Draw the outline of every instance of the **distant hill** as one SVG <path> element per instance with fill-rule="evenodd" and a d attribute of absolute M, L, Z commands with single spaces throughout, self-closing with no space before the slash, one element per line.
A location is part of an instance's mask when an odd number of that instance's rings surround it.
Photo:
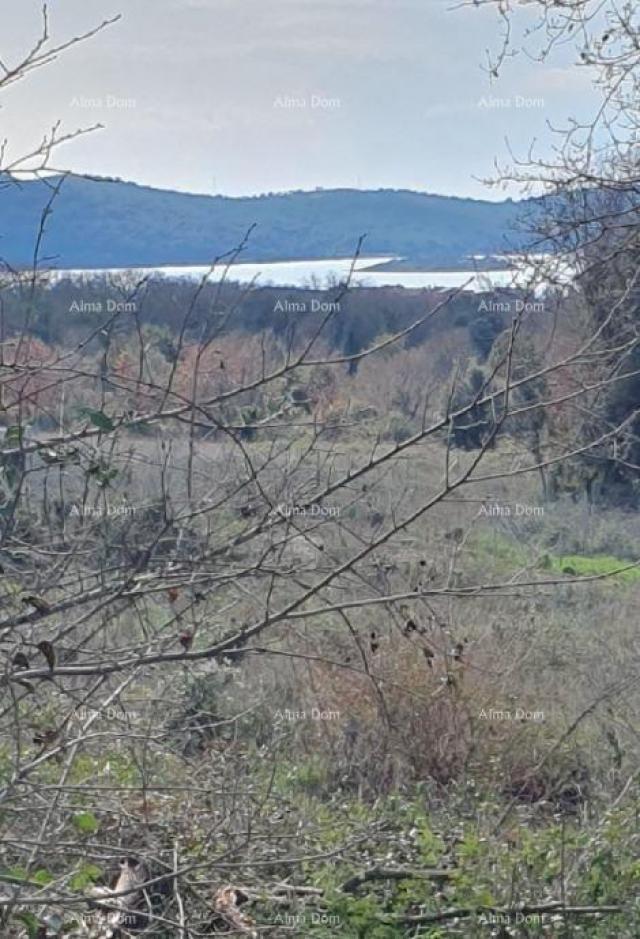
<path fill-rule="evenodd" d="M 117 180 L 89 180 L 71 177 L 65 180 L 48 221 L 41 256 L 50 257 L 54 266 L 62 268 L 94 268 L 206 263 L 237 245 L 251 225 L 256 225 L 242 259 L 258 261 L 352 256 L 359 235 L 367 233 L 364 254 L 400 255 L 425 268 L 459 264 L 467 257 L 517 248 L 519 240 L 514 223 L 527 204 L 508 201 L 498 203 L 396 190 L 363 191 L 346 189 L 288 193 L 238 198 L 198 195 L 159 190 Z M 0 176 L 0 259 L 18 268 L 31 263 L 35 239 L 55 178 L 18 184 Z"/>

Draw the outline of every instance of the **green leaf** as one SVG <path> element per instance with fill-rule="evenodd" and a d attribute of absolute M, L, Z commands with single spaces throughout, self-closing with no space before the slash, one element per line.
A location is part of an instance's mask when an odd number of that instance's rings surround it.
<path fill-rule="evenodd" d="M 73 874 L 70 880 L 70 887 L 75 891 L 80 891 L 84 890 L 103 876 L 103 870 L 96 865 L 88 863 L 81 865 L 79 869 Z"/>
<path fill-rule="evenodd" d="M 80 923 L 76 920 L 72 920 L 64 924 L 63 924 L 59 931 L 60 935 L 75 934 L 80 927 Z"/>
<path fill-rule="evenodd" d="M 60 935 L 75 935 L 80 928 L 80 923 L 76 920 L 72 920 L 64 924 L 63 925 L 60 930 Z"/>
<path fill-rule="evenodd" d="M 35 915 L 29 912 L 24 912 L 17 916 L 18 921 L 22 922 L 26 926 L 29 938 L 30 939 L 36 939 L 41 928 L 41 923 Z"/>
<path fill-rule="evenodd" d="M 115 430 L 115 425 L 110 417 L 103 412 L 87 408 L 82 408 L 80 413 L 90 421 L 95 426 L 102 430 L 109 432 Z"/>
<path fill-rule="evenodd" d="M 32 875 L 31 879 L 44 886 L 52 882 L 54 879 L 53 875 L 46 869 L 39 869 Z"/>
<path fill-rule="evenodd" d="M 109 467 L 109 465 L 104 463 L 98 463 L 96 464 L 91 464 L 87 470 L 87 475 L 96 479 L 100 487 L 104 488 L 108 487 L 113 480 L 118 476 L 118 470 L 114 468 Z"/>
<path fill-rule="evenodd" d="M 9 445 L 14 446 L 18 446 L 22 440 L 23 436 L 23 428 L 18 425 L 12 425 L 7 428 L 5 436 L 5 442 Z"/>
<path fill-rule="evenodd" d="M 96 832 L 100 827 L 99 822 L 93 814 L 89 812 L 82 812 L 73 816 L 72 821 L 78 831 L 91 834 Z"/>

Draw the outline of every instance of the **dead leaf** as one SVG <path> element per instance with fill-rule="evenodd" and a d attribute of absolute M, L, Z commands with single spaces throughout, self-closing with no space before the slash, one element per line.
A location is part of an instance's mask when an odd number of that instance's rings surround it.
<path fill-rule="evenodd" d="M 428 646 L 423 646 L 422 650 L 428 666 L 429 668 L 433 668 L 432 662 L 435 656 L 434 651 Z"/>
<path fill-rule="evenodd" d="M 49 604 L 46 601 L 39 597 L 34 595 L 26 595 L 20 599 L 23 604 L 32 606 L 39 612 L 43 614 L 50 612 L 51 608 Z"/>
<path fill-rule="evenodd" d="M 54 728 L 50 728 L 34 735 L 33 740 L 34 744 L 43 746 L 44 747 L 49 746 L 55 742 L 60 732 Z"/>
<path fill-rule="evenodd" d="M 56 660 L 55 651 L 51 642 L 47 640 L 43 640 L 37 644 L 37 649 L 42 653 L 46 660 L 51 671 L 55 668 Z"/>
<path fill-rule="evenodd" d="M 28 660 L 25 654 L 21 652 L 17 652 L 13 659 L 13 664 L 16 668 L 29 669 L 30 665 Z"/>
<path fill-rule="evenodd" d="M 219 889 L 214 896 L 214 908 L 217 919 L 232 927 L 239 932 L 257 939 L 258 934 L 254 928 L 254 922 L 240 910 L 240 906 L 249 899 L 246 893 L 238 888 L 229 885 Z"/>

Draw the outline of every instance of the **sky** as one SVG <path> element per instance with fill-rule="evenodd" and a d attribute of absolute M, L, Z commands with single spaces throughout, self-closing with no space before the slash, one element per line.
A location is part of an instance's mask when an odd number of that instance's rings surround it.
<path fill-rule="evenodd" d="M 65 132 L 101 123 L 105 128 L 61 146 L 54 160 L 56 168 L 120 178 L 161 188 L 212 194 L 241 195 L 321 187 L 396 188 L 489 199 L 520 195 L 516 188 L 488 188 L 483 181 L 494 174 L 494 160 L 508 161 L 509 149 L 524 157 L 535 137 L 539 153 L 549 152 L 552 126 L 561 126 L 569 115 L 585 114 L 595 99 L 586 70 L 573 68 L 569 49 L 543 65 L 522 54 L 508 62 L 498 80 L 491 80 L 486 67 L 486 51 L 500 45 L 500 21 L 492 9 L 455 8 L 453 0 L 50 0 L 49 14 L 51 37 L 61 42 L 121 12 L 121 21 L 0 93 L 0 138 L 8 139 L 7 157 L 30 151 L 57 120 Z M 41 25 L 41 0 L 0 0 L 0 60 L 12 66 L 32 44 Z"/>

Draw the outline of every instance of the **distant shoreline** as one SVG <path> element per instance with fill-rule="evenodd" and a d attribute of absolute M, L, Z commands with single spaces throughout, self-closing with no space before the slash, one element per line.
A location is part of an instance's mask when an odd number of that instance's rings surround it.
<path fill-rule="evenodd" d="M 409 258 L 375 255 L 370 257 L 360 256 L 355 260 L 355 271 L 360 274 L 385 272 L 410 273 L 467 273 L 471 276 L 476 273 L 487 273 L 514 270 L 509 260 L 490 256 L 482 259 L 463 259 L 459 261 L 441 263 L 413 261 Z M 204 273 L 212 263 L 208 261 L 178 262 L 166 262 L 157 265 L 135 264 L 124 266 L 105 266 L 99 265 L 89 268 L 67 267 L 39 267 L 39 273 L 59 275 L 102 274 L 127 274 L 133 272 L 174 272 L 186 274 L 197 269 Z M 261 259 L 244 258 L 228 266 L 230 272 L 237 268 L 311 265 L 351 265 L 354 261 L 353 255 L 339 257 L 320 257 Z M 220 261 L 215 266 L 216 270 L 226 269 L 226 262 Z M 30 274 L 33 268 L 23 267 L 19 273 Z"/>
<path fill-rule="evenodd" d="M 68 267 L 39 267 L 39 273 L 101 273 L 123 273 L 145 271 L 181 270 L 188 271 L 196 268 L 205 270 L 214 263 L 210 260 L 197 260 L 188 262 L 177 262 L 167 261 L 157 264 L 134 263 L 124 266 L 96 265 L 90 268 Z M 254 259 L 246 256 L 230 265 L 230 269 L 247 266 L 299 265 L 320 264 L 351 264 L 354 259 L 353 254 L 343 256 L 321 257 Z M 357 270 L 374 270 L 379 266 L 404 261 L 399 257 L 377 254 L 369 257 L 360 255 L 356 260 Z M 227 266 L 225 261 L 219 261 L 216 265 L 216 269 L 223 269 Z M 22 273 L 31 273 L 32 267 L 17 268 Z"/>
<path fill-rule="evenodd" d="M 347 281 L 354 258 L 326 259 L 309 261 L 297 260 L 271 262 L 240 262 L 226 269 L 224 264 L 219 265 L 210 273 L 209 265 L 172 265 L 131 267 L 55 269 L 41 272 L 42 281 L 52 288 L 64 281 L 84 282 L 109 279 L 137 280 L 152 278 L 161 281 L 199 282 L 207 276 L 212 284 L 219 283 L 224 275 L 227 283 L 251 284 L 258 290 L 263 288 L 323 290 L 331 290 Z M 480 267 L 480 263 L 491 264 L 492 258 L 477 259 L 474 266 L 451 266 L 447 269 L 413 268 L 409 259 L 377 256 L 357 259 L 351 285 L 354 289 L 381 288 L 415 290 L 469 290 L 476 293 L 494 289 L 514 286 L 520 275 L 514 268 L 491 266 Z"/>
<path fill-rule="evenodd" d="M 506 260 L 489 257 L 481 260 L 464 259 L 458 262 L 444 263 L 440 265 L 430 262 L 423 263 L 400 259 L 379 263 L 365 269 L 368 271 L 377 272 L 450 273 L 489 273 L 497 271 L 504 271 L 513 270 L 513 265 Z"/>

